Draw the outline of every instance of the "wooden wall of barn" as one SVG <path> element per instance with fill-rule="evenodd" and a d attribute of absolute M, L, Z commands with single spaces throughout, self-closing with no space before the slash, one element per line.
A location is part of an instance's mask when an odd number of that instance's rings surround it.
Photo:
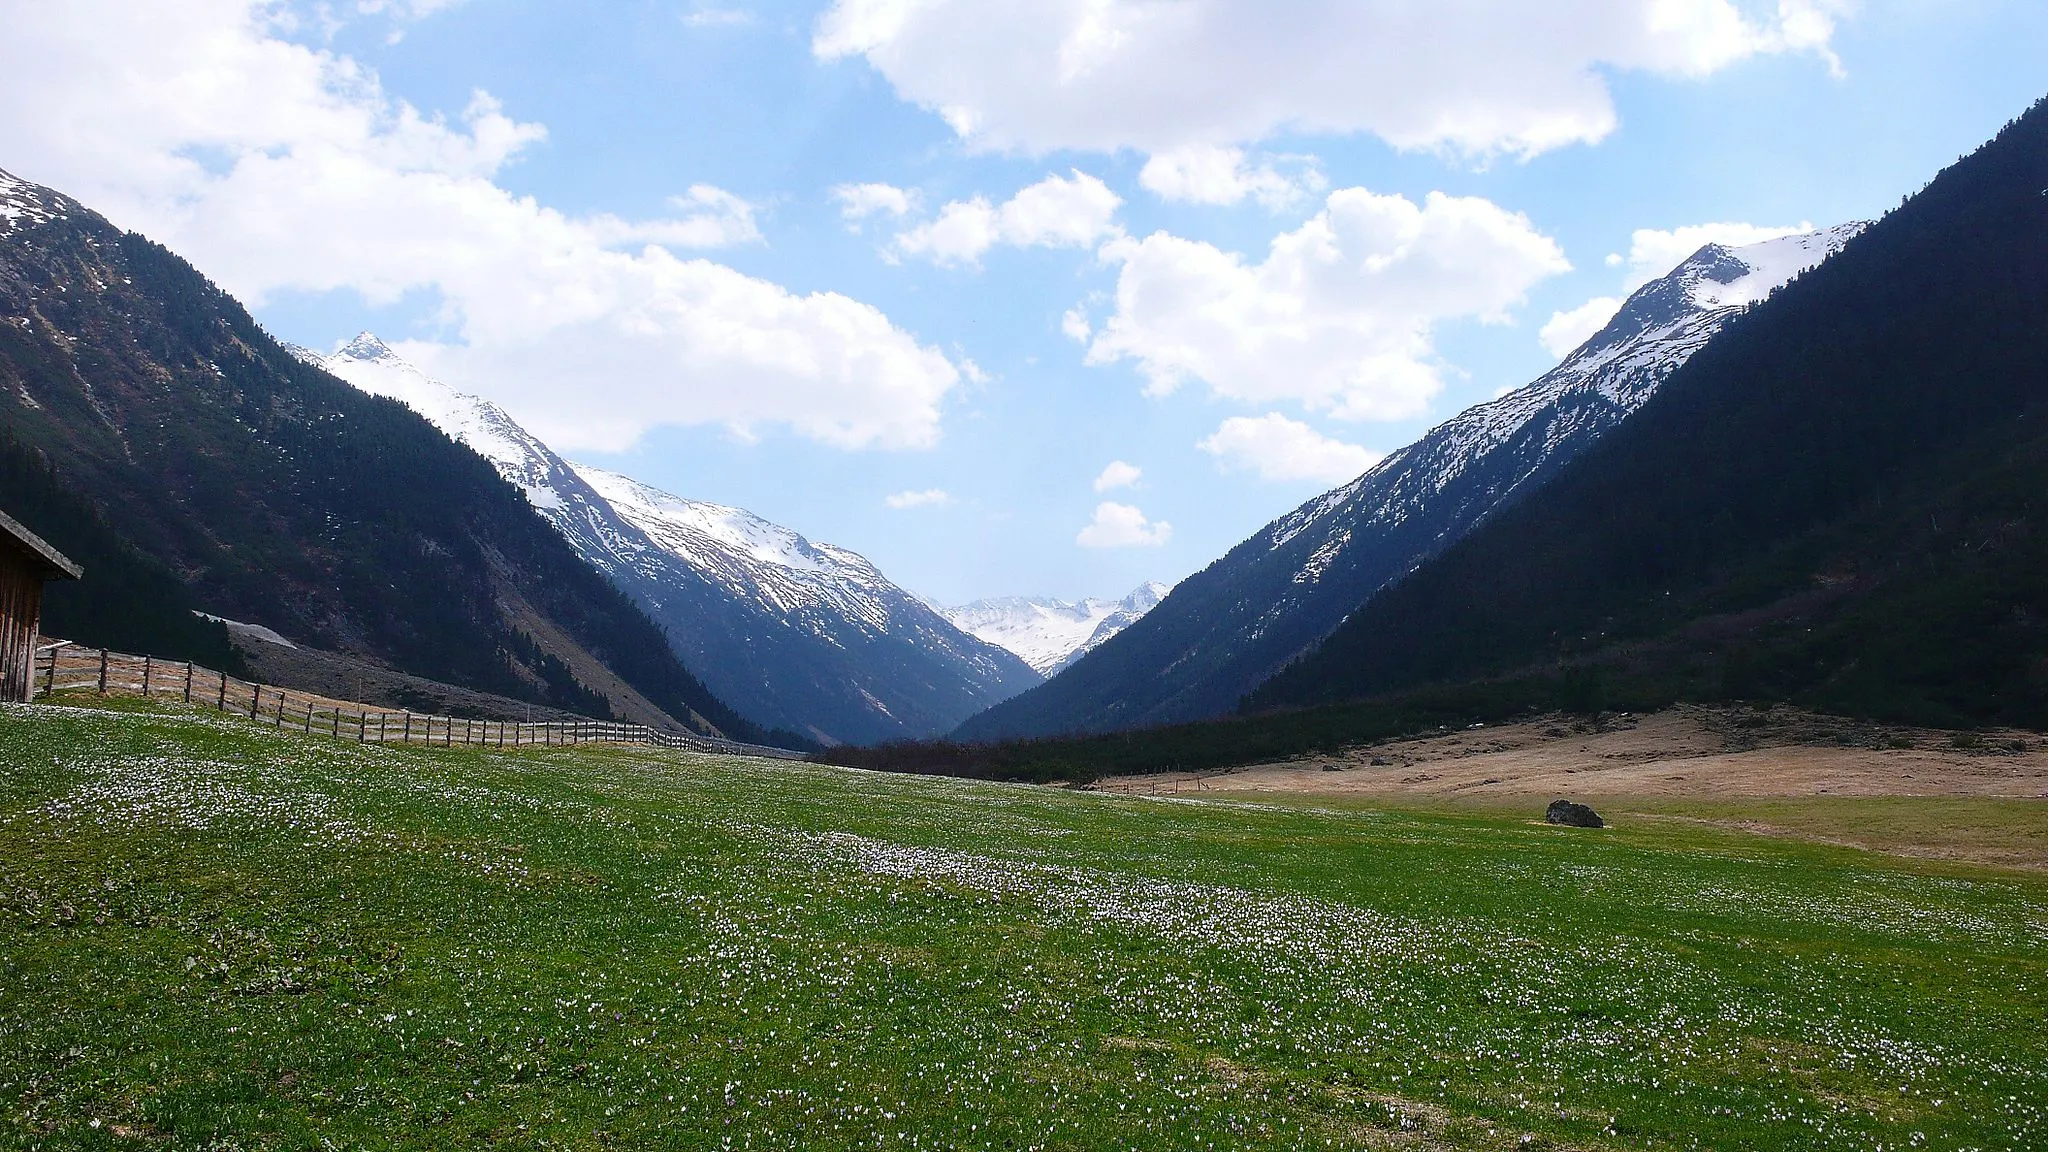
<path fill-rule="evenodd" d="M 30 697 L 44 574 L 5 554 L 0 554 L 0 701 L 26 702 Z"/>

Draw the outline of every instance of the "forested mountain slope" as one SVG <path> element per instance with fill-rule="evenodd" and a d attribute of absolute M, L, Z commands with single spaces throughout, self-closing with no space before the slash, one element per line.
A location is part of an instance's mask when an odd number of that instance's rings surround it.
<path fill-rule="evenodd" d="M 1709 244 L 1670 273 L 1636 291 L 1608 324 L 1556 367 L 1522 389 L 1466 410 L 1349 483 L 1273 522 L 1205 570 L 1183 581 L 1156 609 L 1039 687 L 972 719 L 958 731 L 962 739 L 981 739 L 1102 731 L 1191 720 L 1228 713 L 1250 691 L 1321 639 L 1371 596 L 1515 500 L 1538 488 L 1564 465 L 1635 412 L 1667 378 L 1747 306 L 1836 251 L 1863 226 L 1854 224 L 1733 249 Z"/>
<path fill-rule="evenodd" d="M 239 675 L 245 672 L 224 626 L 195 615 L 197 601 L 175 574 L 122 539 L 89 501 L 64 487 L 46 457 L 0 433 L 0 508 L 83 568 L 82 579 L 52 581 L 45 587 L 41 621 L 43 637 L 191 661 Z"/>
<path fill-rule="evenodd" d="M 1368 604 L 1308 657 L 1261 688 L 1254 708 L 1309 704 L 1572 664 L 1632 689 L 1790 699 L 1821 707 L 1951 724 L 1994 720 L 2048 727 L 2048 402 L 2048 106 L 2038 105 L 1820 267 L 1738 319 L 1679 371 L 1637 415 L 1542 489 Z"/>
<path fill-rule="evenodd" d="M 67 197 L 0 173 L 0 430 L 43 452 L 65 485 L 91 501 L 121 536 L 177 574 L 207 612 L 270 627 L 297 642 L 375 659 L 405 672 L 499 694 L 755 739 L 762 734 L 723 705 L 678 663 L 655 626 L 565 543 L 488 464 L 398 403 L 368 396 L 291 355 L 260 329 L 241 306 L 167 249 L 115 227 Z"/>

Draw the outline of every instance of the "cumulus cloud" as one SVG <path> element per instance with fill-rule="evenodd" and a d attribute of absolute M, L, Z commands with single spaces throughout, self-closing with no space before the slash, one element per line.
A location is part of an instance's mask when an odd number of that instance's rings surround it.
<path fill-rule="evenodd" d="M 945 203 L 935 219 L 899 234 L 894 245 L 900 253 L 926 258 L 943 265 L 973 265 L 997 243 L 1018 247 L 1088 247 L 1119 232 L 1113 217 L 1123 201 L 1098 178 L 1075 170 L 1069 178 L 1054 174 L 1022 190 L 998 207 L 983 197 Z"/>
<path fill-rule="evenodd" d="M 1281 210 L 1328 185 L 1311 158 L 1300 157 L 1264 158 L 1254 165 L 1241 148 L 1204 144 L 1180 147 L 1151 156 L 1140 173 L 1140 185 L 1167 201 L 1223 206 L 1235 205 L 1250 197 L 1270 209 Z M 1282 171 L 1283 163 L 1293 171 Z"/>
<path fill-rule="evenodd" d="M 1759 54 L 1810 53 L 1838 68 L 1829 46 L 1849 0 L 1557 0 L 1542 4 L 1464 0 L 1294 0 L 1280 19 L 1265 0 L 1170 3 L 1148 0 L 835 0 L 814 26 L 813 51 L 821 60 L 864 58 L 905 99 L 940 115 L 972 147 L 1039 154 L 1060 149 L 1167 151 L 1189 145 L 1248 143 L 1282 132 L 1377 135 L 1398 147 L 1532 155 L 1568 144 L 1597 141 L 1613 131 L 1617 117 L 1604 75 L 1618 70 L 1700 78 Z"/>
<path fill-rule="evenodd" d="M 1325 436 L 1308 425 L 1274 412 L 1260 417 L 1233 417 L 1225 420 L 1214 434 L 1198 443 L 1196 447 L 1217 457 L 1228 468 L 1248 470 L 1269 481 L 1308 481 L 1328 485 L 1347 481 L 1370 469 L 1382 457 L 1362 447 Z"/>
<path fill-rule="evenodd" d="M 952 498 L 949 493 L 941 489 L 934 488 L 920 491 L 906 491 L 887 496 L 884 501 L 889 508 L 901 510 L 930 506 L 941 506 L 951 503 Z"/>
<path fill-rule="evenodd" d="M 1628 294 L 1665 275 L 1710 242 L 1736 247 L 1814 231 L 1810 221 L 1790 226 L 1761 226 L 1739 222 L 1711 222 L 1665 230 L 1637 229 L 1632 234 L 1629 254 L 1610 253 L 1604 262 L 1610 267 L 1625 269 L 1621 294 L 1597 296 L 1574 308 L 1554 313 L 1538 332 L 1539 341 L 1549 354 L 1562 359 L 1601 329 L 1618 312 Z"/>
<path fill-rule="evenodd" d="M 1613 318 L 1624 302 L 1623 297 L 1595 297 L 1577 308 L 1554 313 L 1539 331 L 1539 343 L 1553 356 L 1562 359 L 1602 329 Z"/>
<path fill-rule="evenodd" d="M 1204 381 L 1219 396 L 1260 405 L 1289 400 L 1343 419 L 1396 419 L 1418 414 L 1441 387 L 1432 341 L 1434 325 L 1455 318 L 1498 320 L 1539 280 L 1570 268 L 1558 246 L 1523 217 L 1480 199 L 1431 194 L 1421 203 L 1351 187 L 1331 193 L 1324 209 L 1296 230 L 1278 235 L 1259 264 L 1204 243 L 1162 233 L 1105 244 L 1102 257 L 1119 266 L 1114 313 L 1094 332 L 1086 358 L 1094 364 L 1133 359 L 1156 396 L 1170 392 L 1189 379 Z"/>
<path fill-rule="evenodd" d="M 1134 485 L 1142 478 L 1142 469 L 1121 460 L 1116 460 L 1107 465 L 1093 483 L 1094 490 L 1099 493 Z"/>
<path fill-rule="evenodd" d="M 448 341 L 406 344 L 401 350 L 435 375 L 501 402 L 564 449 L 623 449 L 653 424 L 723 424 L 745 433 L 778 426 L 838 447 L 917 447 L 935 442 L 943 400 L 960 376 L 950 361 L 863 303 L 828 291 L 806 295 L 670 249 L 757 239 L 750 205 L 709 185 L 686 191 L 673 217 L 639 221 L 565 213 L 504 189 L 496 175 L 545 133 L 479 93 L 457 119 L 426 114 L 385 94 L 374 74 L 349 58 L 282 40 L 263 0 L 83 0 L 22 7 L 0 40 L 0 131 L 13 172 L 57 187 L 182 253 L 228 290 L 256 304 L 282 291 L 351 291 L 378 305 L 416 294 L 439 301 Z"/>
<path fill-rule="evenodd" d="M 670 198 L 668 204 L 679 213 L 673 218 L 644 222 L 623 222 L 607 216 L 593 221 L 596 233 L 614 243 L 645 242 L 692 248 L 720 248 L 763 240 L 754 219 L 755 205 L 729 192 L 704 183 L 691 186 L 685 195 Z"/>
<path fill-rule="evenodd" d="M 1104 548 L 1147 546 L 1161 546 L 1168 542 L 1172 533 L 1171 525 L 1163 521 L 1150 521 L 1139 508 L 1130 505 L 1106 501 L 1097 505 L 1092 521 L 1077 534 L 1076 542 L 1083 547 Z"/>
<path fill-rule="evenodd" d="M 882 215 L 900 218 L 916 209 L 919 195 L 913 190 L 908 190 L 884 183 L 837 184 L 830 192 L 832 199 L 839 204 L 842 218 L 857 230 L 860 223 L 873 216 Z"/>

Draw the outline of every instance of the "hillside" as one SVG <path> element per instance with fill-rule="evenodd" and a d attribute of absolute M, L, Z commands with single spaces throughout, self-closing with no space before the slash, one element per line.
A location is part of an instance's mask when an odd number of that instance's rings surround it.
<path fill-rule="evenodd" d="M 197 601 L 175 574 L 128 543 L 102 517 L 89 501 L 64 487 L 45 457 L 0 433 L 0 508 L 83 568 L 82 579 L 51 582 L 45 586 L 41 624 L 42 636 L 196 662 L 239 675 L 246 671 L 226 629 L 195 614 Z"/>
<path fill-rule="evenodd" d="M 1609 323 L 1553 369 L 1519 390 L 1462 412 L 1358 478 L 1278 519 L 1179 586 L 1146 618 L 1089 653 L 1048 683 L 967 722 L 956 735 L 975 740 L 1117 730 L 1224 715 L 1257 686 L 1311 647 L 1378 591 L 1531 491 L 1639 409 L 1673 373 L 1749 305 L 1836 251 L 1863 227 L 1853 225 L 1736 248 L 1711 244 L 1633 294 Z"/>
<path fill-rule="evenodd" d="M 367 396 L 293 357 L 259 328 L 242 307 L 175 255 L 47 189 L 0 175 L 0 430 L 43 453 L 64 485 L 92 502 L 114 531 L 182 579 L 200 608 L 219 616 L 267 626 L 298 643 L 368 658 L 412 674 L 520 699 L 753 738 L 762 734 L 723 705 L 677 662 L 653 624 L 568 547 L 485 462 L 397 403 Z"/>
<path fill-rule="evenodd" d="M 1832 710 L 1944 725 L 2005 723 L 2048 728 L 2048 535 L 2041 522 L 2048 469 L 2048 106 L 2037 106 L 1817 269 L 1742 317 L 1675 375 L 1644 410 L 1540 491 L 1366 606 L 1311 655 L 1260 689 L 1250 706 L 1291 706 L 1564 666 L 1585 691 L 1788 700 Z"/>
<path fill-rule="evenodd" d="M 722 700 L 761 725 L 791 730 L 820 743 L 868 743 L 943 734 L 966 717 L 1041 680 L 1012 653 L 964 634 L 854 551 L 811 540 L 743 510 L 675 496 L 625 477 L 567 462 L 495 404 L 433 380 L 366 332 L 329 357 L 298 353 L 366 391 L 401 401 L 489 460 L 588 563 L 611 579 L 662 627 L 675 651 Z"/>

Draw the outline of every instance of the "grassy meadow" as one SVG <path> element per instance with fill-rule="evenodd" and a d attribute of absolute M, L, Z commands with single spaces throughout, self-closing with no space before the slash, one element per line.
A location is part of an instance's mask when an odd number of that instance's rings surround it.
<path fill-rule="evenodd" d="M 229 717 L 97 706 L 0 710 L 0 1147 L 254 1149 L 949 1148 L 1972 1149 L 2048 1148 L 2048 874 L 1892 856 L 1669 819 L 1624 820 L 1598 833 L 1550 828 L 1519 814 L 1170 801 L 639 750 L 382 749 L 276 733 Z"/>

